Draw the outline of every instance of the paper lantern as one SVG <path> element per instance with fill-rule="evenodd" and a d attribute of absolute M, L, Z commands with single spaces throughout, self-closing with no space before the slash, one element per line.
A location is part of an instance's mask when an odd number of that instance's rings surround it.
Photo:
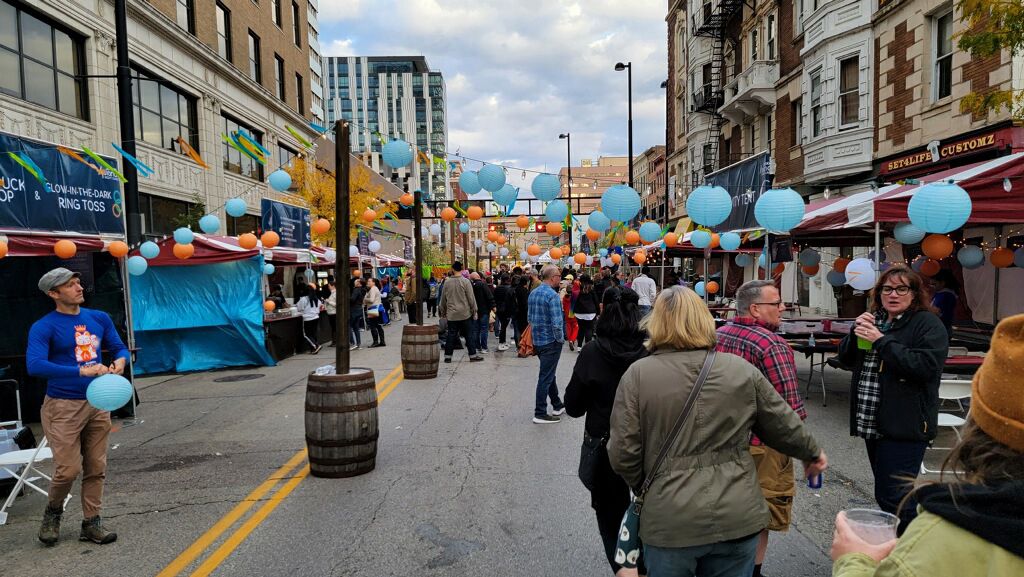
<path fill-rule="evenodd" d="M 349 245 L 349 257 L 358 257 L 359 255 L 359 251 L 358 247 L 353 245 Z"/>
<path fill-rule="evenodd" d="M 488 240 L 493 242 L 497 240 L 499 236 L 499 233 L 495 230 L 489 230 L 486 236 Z"/>
<path fill-rule="evenodd" d="M 751 265 L 753 261 L 749 254 L 745 253 L 738 253 L 734 258 L 734 262 L 738 267 L 743 268 Z"/>
<path fill-rule="evenodd" d="M 1014 263 L 1014 252 L 1006 248 L 996 248 L 990 255 L 990 261 L 993 266 L 997 268 L 1004 268 L 1008 267 Z"/>
<path fill-rule="evenodd" d="M 265 275 L 273 275 L 276 269 L 274 265 L 270 263 L 266 263 L 263 268 L 263 271 Z"/>
<path fill-rule="evenodd" d="M 279 169 L 271 173 L 268 178 L 269 185 L 276 191 L 281 192 L 286 192 L 291 187 L 292 179 L 288 172 Z"/>
<path fill-rule="evenodd" d="M 244 233 L 238 237 L 238 243 L 241 248 L 249 250 L 256 249 L 258 241 L 256 236 L 251 233 Z"/>
<path fill-rule="evenodd" d="M 272 249 L 280 244 L 280 237 L 278 233 L 274 231 L 266 231 L 261 235 L 260 240 L 264 248 L 268 249 Z"/>
<path fill-rule="evenodd" d="M 59 258 L 68 259 L 74 257 L 77 252 L 77 247 L 73 241 L 63 239 L 54 243 L 53 251 Z"/>
<path fill-rule="evenodd" d="M 647 259 L 647 255 L 645 251 L 639 250 L 633 254 L 633 261 L 636 263 L 641 265 L 645 263 Z"/>
<path fill-rule="evenodd" d="M 181 244 L 177 243 L 173 245 L 172 252 L 176 258 L 183 260 L 190 258 L 194 255 L 195 249 L 194 245 L 190 244 Z"/>
<path fill-rule="evenodd" d="M 947 236 L 940 234 L 931 234 L 924 238 L 921 246 L 922 252 L 930 258 L 937 260 L 941 260 L 951 255 L 954 248 L 952 240 Z"/>
<path fill-rule="evenodd" d="M 836 271 L 841 273 L 845 273 L 847 267 L 851 261 L 849 259 L 842 257 L 835 259 L 832 268 Z"/>
<path fill-rule="evenodd" d="M 468 171 L 461 174 L 459 180 L 459 185 L 462 191 L 468 195 L 473 195 L 479 192 L 482 188 L 479 181 L 477 172 L 473 171 Z"/>
<path fill-rule="evenodd" d="M 411 164 L 414 156 L 411 147 L 406 141 L 399 139 L 394 139 L 386 143 L 382 148 L 382 157 L 385 163 L 389 166 L 396 169 L 405 167 Z"/>
<path fill-rule="evenodd" d="M 599 248 L 598 252 L 599 256 L 603 258 L 607 256 L 608 254 L 608 249 L 606 248 Z"/>
<path fill-rule="evenodd" d="M 618 266 L 621 262 L 621 255 L 620 255 L 616 253 L 610 257 L 613 264 Z"/>
<path fill-rule="evenodd" d="M 127 255 L 129 251 L 129 247 L 124 241 L 112 241 L 107 248 L 108 252 L 115 258 L 121 258 Z M 3 243 L 2 254 L 0 257 L 5 256 L 7 251 L 6 243 Z"/>
<path fill-rule="evenodd" d="M 820 269 L 820 264 L 816 264 L 812 265 L 806 265 L 801 267 L 801 271 L 804 275 L 809 276 L 813 276 L 817 275 Z"/>
<path fill-rule="evenodd" d="M 706 296 L 706 285 L 704 281 L 698 281 L 694 286 L 694 291 L 698 296 L 702 297 Z"/>
<path fill-rule="evenodd" d="M 201 230 L 206 234 L 214 234 L 218 232 L 220 227 L 220 221 L 218 217 L 211 214 L 201 217 L 198 224 Z"/>
<path fill-rule="evenodd" d="M 637 192 L 632 188 L 626 185 L 618 184 L 607 189 L 601 196 L 601 210 L 606 216 L 612 220 L 623 222 L 629 221 L 637 215 L 641 207 L 641 201 Z"/>
<path fill-rule="evenodd" d="M 507 256 L 510 252 L 508 248 L 503 246 L 502 245 L 499 249 L 499 254 L 503 257 Z"/>
<path fill-rule="evenodd" d="M 568 216 L 568 208 L 564 201 L 558 200 L 554 200 L 549 203 L 545 209 L 545 216 L 548 221 L 561 222 Z"/>
<path fill-rule="evenodd" d="M 559 222 L 549 222 L 546 226 L 546 232 L 551 236 L 557 236 L 561 235 L 563 231 L 563 225 Z"/>
<path fill-rule="evenodd" d="M 325 218 L 319 218 L 311 224 L 311 228 L 313 233 L 318 234 L 324 234 L 328 232 L 331 228 L 331 224 L 329 220 Z"/>
<path fill-rule="evenodd" d="M 415 203 L 415 198 L 413 194 L 409 193 L 406 193 L 399 197 L 399 202 L 400 206 L 404 208 L 408 208 L 412 207 Z"/>
<path fill-rule="evenodd" d="M 789 187 L 784 189 L 772 189 L 764 192 L 755 204 L 755 218 L 760 225 L 770 231 L 785 232 L 799 225 L 804 216 L 805 206 L 801 195 Z"/>
<path fill-rule="evenodd" d="M 713 249 L 718 247 L 720 243 L 720 238 L 718 234 L 713 232 L 711 234 L 711 241 L 709 247 Z"/>
<path fill-rule="evenodd" d="M 368 208 L 362 212 L 361 217 L 364 222 L 369 223 L 374 222 L 377 218 L 377 212 L 372 209 Z"/>
<path fill-rule="evenodd" d="M 352 276 L 355 278 L 359 278 L 362 276 L 362 272 L 360 269 L 356 269 L 352 271 Z"/>
<path fill-rule="evenodd" d="M 380 251 L 382 247 L 381 243 L 376 240 L 371 240 L 367 246 L 368 250 L 372 253 L 376 253 Z"/>
<path fill-rule="evenodd" d="M 712 227 L 724 222 L 730 215 L 732 208 L 732 200 L 728 192 L 720 186 L 701 185 L 694 189 L 687 198 L 686 203 L 687 214 L 695 222 L 703 226 Z"/>
<path fill-rule="evenodd" d="M 158 245 L 154 242 L 150 241 L 145 241 L 139 248 L 139 253 L 146 259 L 151 259 L 156 258 L 159 254 L 160 250 Z"/>
<path fill-rule="evenodd" d="M 835 270 L 831 270 L 826 276 L 826 280 L 831 286 L 836 287 L 842 287 L 846 281 L 846 277 L 844 273 Z"/>
<path fill-rule="evenodd" d="M 536 244 L 530 244 L 527 248 L 528 255 L 532 256 L 536 256 L 541 254 L 542 250 L 540 246 Z"/>
<path fill-rule="evenodd" d="M 516 220 L 516 224 L 519 228 L 524 229 L 528 227 L 530 220 L 528 216 L 524 215 L 520 215 Z"/>
<path fill-rule="evenodd" d="M 666 247 L 675 247 L 678 243 L 678 235 L 673 232 L 667 232 L 664 237 L 663 240 Z"/>
<path fill-rule="evenodd" d="M 506 177 L 505 172 L 502 166 L 489 164 L 482 167 L 478 172 L 478 177 L 479 183 L 484 190 L 493 193 L 499 191 L 506 183 Z"/>
<path fill-rule="evenodd" d="M 228 215 L 237 218 L 243 216 L 247 210 L 246 202 L 240 198 L 232 198 L 227 201 L 225 205 L 225 210 Z"/>
<path fill-rule="evenodd" d="M 734 232 L 727 232 L 720 235 L 719 243 L 723 250 L 732 251 L 737 250 L 740 246 L 742 242 L 740 235 Z"/>
<path fill-rule="evenodd" d="M 576 264 L 583 265 L 585 264 L 587 259 L 587 255 L 583 252 L 579 252 L 574 255 L 574 261 Z"/>
<path fill-rule="evenodd" d="M 549 202 L 559 196 L 561 189 L 561 185 L 558 177 L 552 174 L 543 173 L 536 176 L 531 185 L 531 190 L 535 198 L 544 202 Z"/>
<path fill-rule="evenodd" d="M 465 222 L 463 222 L 459 224 L 459 231 L 463 234 L 467 234 L 469 233 L 471 228 L 469 224 Z"/>
<path fill-rule="evenodd" d="M 956 230 L 966 224 L 972 212 L 972 203 L 969 194 L 961 187 L 953 183 L 931 183 L 923 186 L 914 193 L 909 202 L 907 212 L 912 224 L 925 232 L 943 234 Z"/>
<path fill-rule="evenodd" d="M 984 264 L 985 257 L 982 249 L 973 245 L 964 245 L 957 253 L 957 258 L 959 262 L 964 268 L 973 269 L 980 267 Z"/>
<path fill-rule="evenodd" d="M 939 272 L 941 268 L 940 264 L 938 261 L 928 258 L 921 264 L 919 272 L 924 275 L 929 277 L 933 276 Z"/>
<path fill-rule="evenodd" d="M 911 263 L 911 268 L 916 272 L 921 272 L 921 267 L 923 263 L 927 260 L 927 257 L 920 255 L 914 259 Z"/>
<path fill-rule="evenodd" d="M 483 216 L 484 212 L 482 208 L 474 205 L 469 207 L 466 212 L 468 220 L 478 220 Z"/>
<path fill-rule="evenodd" d="M 139 276 L 145 273 L 148 268 L 148 262 L 143 256 L 132 256 L 126 260 L 126 267 L 130 275 L 135 276 Z"/>
<path fill-rule="evenodd" d="M 639 232 L 632 230 L 630 230 L 625 233 L 625 243 L 629 245 L 635 245 L 639 243 L 641 238 Z"/>
<path fill-rule="evenodd" d="M 86 391 L 87 400 L 94 407 L 102 411 L 114 411 L 126 405 L 132 399 L 133 389 L 131 384 L 124 376 L 109 373 L 93 379 L 89 384 Z"/>
<path fill-rule="evenodd" d="M 865 291 L 870 290 L 874 286 L 876 279 L 876 273 L 873 267 L 873 263 L 870 259 L 864 258 L 858 258 L 851 261 L 846 265 L 844 273 L 847 284 L 856 290 Z"/>
<path fill-rule="evenodd" d="M 4 258 L 8 255 L 9 249 L 7 242 L 0 240 L 0 259 Z"/>
<path fill-rule="evenodd" d="M 194 239 L 194 234 L 189 228 L 185 227 L 181 227 L 176 229 L 173 233 L 173 237 L 176 243 L 181 244 L 191 244 Z"/>
<path fill-rule="evenodd" d="M 1024 248 L 1018 248 L 1014 253 L 1014 265 L 1019 268 L 1024 268 Z"/>
<path fill-rule="evenodd" d="M 812 248 L 806 248 L 799 253 L 798 259 L 801 265 L 810 266 L 818 265 L 820 263 L 821 257 L 820 253 L 816 250 Z"/>
<path fill-rule="evenodd" d="M 710 232 L 703 230 L 696 230 L 691 233 L 690 240 L 691 243 L 694 247 L 702 249 L 710 246 L 712 238 Z"/>
<path fill-rule="evenodd" d="M 639 234 L 641 239 L 646 242 L 649 243 L 655 242 L 661 238 L 661 227 L 656 223 L 652 221 L 647 221 L 642 224 L 639 229 Z"/>
<path fill-rule="evenodd" d="M 489 243 L 486 248 L 486 252 L 492 253 L 497 251 L 497 245 L 493 243 Z"/>
<path fill-rule="evenodd" d="M 758 267 L 763 269 L 767 267 L 766 254 L 763 252 L 759 254 L 757 262 L 758 263 Z"/>
<path fill-rule="evenodd" d="M 587 266 L 592 266 L 596 258 L 591 255 L 586 255 L 584 264 Z"/>
<path fill-rule="evenodd" d="M 708 294 L 716 294 L 720 288 L 719 284 L 715 281 L 710 281 L 705 284 L 705 289 Z"/>
<path fill-rule="evenodd" d="M 263 303 L 263 307 L 266 313 L 267 312 L 272 312 L 274 311 L 276 307 L 276 303 L 272 300 L 267 300 Z"/>
<path fill-rule="evenodd" d="M 894 229 L 894 238 L 902 244 L 908 245 L 917 244 L 924 238 L 926 233 L 924 231 L 910 223 L 898 223 Z"/>
<path fill-rule="evenodd" d="M 562 256 L 562 250 L 558 247 L 552 247 L 549 251 L 549 255 L 552 260 L 559 260 Z"/>
<path fill-rule="evenodd" d="M 601 233 L 593 229 L 588 229 L 586 232 L 586 236 L 590 241 L 594 242 L 599 240 L 601 236 Z"/>
<path fill-rule="evenodd" d="M 493 201 L 502 207 L 510 207 L 516 202 L 518 195 L 518 190 L 510 184 L 506 183 L 502 188 L 492 194 Z"/>
<path fill-rule="evenodd" d="M 441 233 L 441 228 L 439 224 L 434 223 L 429 226 L 429 231 L 430 235 L 435 236 L 439 236 Z"/>
<path fill-rule="evenodd" d="M 519 259 L 525 261 L 530 256 L 527 252 L 526 250 L 521 250 L 519 253 Z"/>
<path fill-rule="evenodd" d="M 495 242 L 500 246 L 506 244 L 508 240 L 506 236 L 502 235 L 499 234 L 499 235 Z"/>
<path fill-rule="evenodd" d="M 448 222 L 452 222 L 458 215 L 457 211 L 451 207 L 445 207 L 441 212 L 440 216 L 443 221 Z"/>
<path fill-rule="evenodd" d="M 475 239 L 473 245 L 474 243 L 474 247 L 479 248 L 483 246 L 483 241 L 480 239 Z"/>
<path fill-rule="evenodd" d="M 588 227 L 602 233 L 607 231 L 610 226 L 610 220 L 602 211 L 594 210 L 588 217 Z"/>

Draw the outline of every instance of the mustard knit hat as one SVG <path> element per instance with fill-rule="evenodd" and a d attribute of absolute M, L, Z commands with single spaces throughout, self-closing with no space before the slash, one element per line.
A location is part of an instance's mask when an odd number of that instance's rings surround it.
<path fill-rule="evenodd" d="M 996 440 L 1019 452 L 1024 453 L 1024 382 L 1021 377 L 1024 372 L 1024 313 L 1004 319 L 998 324 L 993 335 L 989 352 L 974 378 L 972 386 L 971 415 L 980 428 Z"/>

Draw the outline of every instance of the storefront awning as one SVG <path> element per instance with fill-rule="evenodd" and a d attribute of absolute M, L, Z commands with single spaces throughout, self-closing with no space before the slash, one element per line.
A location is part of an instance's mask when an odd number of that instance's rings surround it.
<path fill-rule="evenodd" d="M 156 242 L 160 249 L 160 253 L 156 258 L 148 259 L 149 266 L 192 266 L 228 262 L 250 258 L 260 254 L 259 248 L 249 250 L 239 246 L 237 238 L 225 236 L 214 236 L 195 233 L 192 244 L 194 248 L 193 256 L 187 259 L 179 259 L 172 253 L 175 242 L 173 238 L 169 237 Z M 134 256 L 139 254 L 138 248 L 130 253 Z"/>

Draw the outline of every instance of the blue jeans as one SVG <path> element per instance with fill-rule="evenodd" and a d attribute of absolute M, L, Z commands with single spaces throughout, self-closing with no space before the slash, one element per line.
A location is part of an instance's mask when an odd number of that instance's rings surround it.
<path fill-rule="evenodd" d="M 638 309 L 640 313 L 640 317 L 642 318 L 648 314 L 652 308 L 652 306 L 648 305 L 638 305 Z"/>
<path fill-rule="evenodd" d="M 489 320 L 489 313 L 480 312 L 480 317 L 477 321 L 478 347 L 479 350 L 487 350 L 488 346 Z"/>
<path fill-rule="evenodd" d="M 874 478 L 874 493 L 877 504 L 883 511 L 897 515 L 900 519 L 898 534 L 902 535 L 905 529 L 916 516 L 916 502 L 912 499 L 899 511 L 899 505 L 912 487 L 904 478 L 917 478 L 928 443 L 924 441 L 898 441 L 883 439 L 866 439 L 865 443 Z"/>
<path fill-rule="evenodd" d="M 644 544 L 644 557 L 649 577 L 693 577 L 698 575 L 702 577 L 747 577 L 753 572 L 758 541 L 758 533 L 748 538 L 738 541 L 722 542 L 699 546 L 675 548 L 665 548 Z"/>
<path fill-rule="evenodd" d="M 535 351 L 540 363 L 536 395 L 535 416 L 542 416 L 547 415 L 547 401 L 550 397 L 551 404 L 557 411 L 564 406 L 559 396 L 555 378 L 558 361 L 564 344 L 558 341 L 535 347 Z"/>

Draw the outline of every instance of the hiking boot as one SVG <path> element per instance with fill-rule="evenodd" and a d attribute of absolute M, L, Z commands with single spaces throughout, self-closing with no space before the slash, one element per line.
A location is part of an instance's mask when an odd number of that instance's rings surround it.
<path fill-rule="evenodd" d="M 38 535 L 38 539 L 47 546 L 52 546 L 56 544 L 59 539 L 60 524 L 63 512 L 63 508 L 59 505 L 54 506 L 48 504 L 45 510 L 40 529 Z"/>
<path fill-rule="evenodd" d="M 90 541 L 97 544 L 108 544 L 116 541 L 117 537 L 116 533 L 106 530 L 102 525 L 100 516 L 96 516 L 91 518 L 82 520 L 81 532 L 79 538 L 80 541 Z"/>

